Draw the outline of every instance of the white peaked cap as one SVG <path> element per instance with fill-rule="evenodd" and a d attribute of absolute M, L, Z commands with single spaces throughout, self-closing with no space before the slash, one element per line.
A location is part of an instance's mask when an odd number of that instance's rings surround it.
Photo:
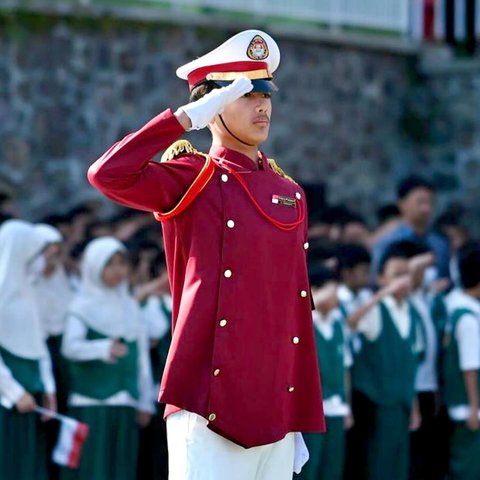
<path fill-rule="evenodd" d="M 240 32 L 232 37 L 218 47 L 206 54 L 178 68 L 176 73 L 179 78 L 188 81 L 190 89 L 206 81 L 211 80 L 221 85 L 227 84 L 242 76 L 250 78 L 255 85 L 256 81 L 259 86 L 267 86 L 266 81 L 272 85 L 271 90 L 276 90 L 275 85 L 271 82 L 273 73 L 277 69 L 280 62 L 280 52 L 277 44 L 271 36 L 262 31 L 253 29 Z"/>

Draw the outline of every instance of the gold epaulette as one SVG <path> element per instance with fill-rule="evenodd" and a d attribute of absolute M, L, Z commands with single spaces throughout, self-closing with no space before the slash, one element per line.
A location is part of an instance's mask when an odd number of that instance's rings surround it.
<path fill-rule="evenodd" d="M 166 162 L 172 159 L 181 155 L 188 154 L 195 154 L 199 153 L 188 140 L 181 139 L 175 142 L 165 151 L 161 158 L 161 162 Z"/>
<path fill-rule="evenodd" d="M 269 158 L 268 161 L 269 164 L 272 169 L 273 170 L 280 176 L 289 180 L 298 185 L 298 184 L 293 178 L 286 174 L 282 168 L 278 166 L 278 165 L 274 159 Z"/>

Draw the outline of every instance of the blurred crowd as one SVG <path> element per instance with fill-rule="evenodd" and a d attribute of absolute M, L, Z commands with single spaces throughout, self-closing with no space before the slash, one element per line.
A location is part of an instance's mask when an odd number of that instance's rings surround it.
<path fill-rule="evenodd" d="M 379 208 L 375 227 L 345 206 L 315 205 L 315 187 L 305 187 L 309 204 L 309 234 L 308 255 L 312 300 L 312 320 L 316 335 L 328 433 L 305 435 L 311 458 L 298 478 L 331 480 L 344 479 L 393 480 L 480 479 L 479 387 L 480 349 L 480 245 L 463 222 L 464 210 L 457 206 L 443 213 L 435 211 L 435 187 L 427 180 L 413 175 L 399 182 L 396 203 Z M 66 213 L 51 215 L 33 223 L 20 221 L 14 199 L 0 195 L 0 459 L 0 478 L 61 479 L 161 480 L 169 477 L 163 407 L 155 401 L 171 338 L 172 303 L 159 224 L 148 213 L 120 209 L 111 219 L 98 218 L 99 204 L 88 201 Z M 79 469 L 60 468 L 49 460 L 58 435 L 58 425 L 31 412 L 38 403 L 87 423 L 90 428 Z M 6 336 L 5 319 L 19 317 L 18 325 Z"/>

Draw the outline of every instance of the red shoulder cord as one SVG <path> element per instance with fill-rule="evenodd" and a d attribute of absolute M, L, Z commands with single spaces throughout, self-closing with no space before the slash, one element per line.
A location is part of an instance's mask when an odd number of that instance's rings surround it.
<path fill-rule="evenodd" d="M 196 198 L 206 186 L 214 174 L 215 168 L 215 164 L 209 156 L 204 155 L 206 159 L 205 163 L 201 170 L 187 191 L 175 207 L 169 211 L 164 213 L 160 212 L 154 212 L 154 216 L 157 221 L 162 222 L 169 220 L 169 219 L 178 215 L 184 211 Z"/>
<path fill-rule="evenodd" d="M 241 186 L 259 213 L 268 221 L 273 225 L 278 228 L 285 231 L 289 231 L 294 229 L 303 223 L 305 219 L 305 210 L 303 201 L 301 199 L 297 201 L 298 207 L 298 217 L 296 221 L 292 223 L 284 223 L 277 220 L 266 213 L 258 203 L 255 198 L 249 190 L 244 180 L 240 174 L 222 162 L 222 167 L 226 169 L 238 182 Z"/>

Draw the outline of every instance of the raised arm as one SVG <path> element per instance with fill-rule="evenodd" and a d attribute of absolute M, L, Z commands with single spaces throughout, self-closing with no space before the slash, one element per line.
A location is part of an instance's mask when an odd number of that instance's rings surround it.
<path fill-rule="evenodd" d="M 88 179 L 92 185 L 112 200 L 132 208 L 155 212 L 165 212 L 174 207 L 195 179 L 204 164 L 204 158 L 200 155 L 186 156 L 163 163 L 153 162 L 152 158 L 176 140 L 187 130 L 204 128 L 225 105 L 236 100 L 253 88 L 251 81 L 241 77 L 228 86 L 213 91 L 196 101 L 180 107 L 175 114 L 169 109 L 154 118 L 139 130 L 126 136 L 123 140 L 116 143 L 91 166 L 88 172 Z"/>
<path fill-rule="evenodd" d="M 161 211 L 170 209 L 189 187 L 203 165 L 203 158 L 198 156 L 185 157 L 165 163 L 152 162 L 153 157 L 167 147 L 184 133 L 185 129 L 171 110 L 167 110 L 151 120 L 138 131 L 131 133 L 115 144 L 96 161 L 88 170 L 88 178 L 91 184 L 109 198 L 128 207 L 149 211 Z"/>

